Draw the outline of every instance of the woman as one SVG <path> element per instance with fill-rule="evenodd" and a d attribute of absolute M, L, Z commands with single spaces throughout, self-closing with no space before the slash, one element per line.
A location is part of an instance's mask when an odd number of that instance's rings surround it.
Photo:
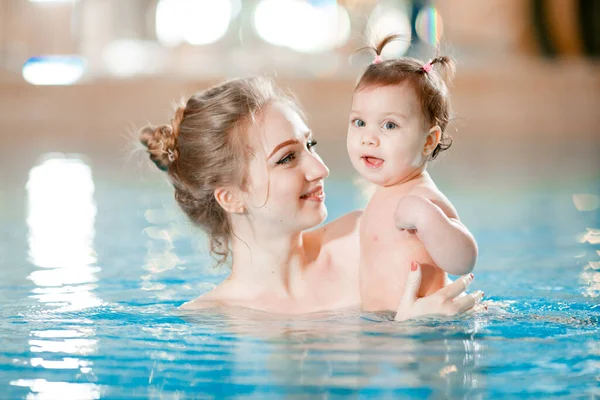
<path fill-rule="evenodd" d="M 322 227 L 308 231 L 323 222 L 326 217 L 324 181 L 329 171 L 315 150 L 316 140 L 304 122 L 300 108 L 291 98 L 286 96 L 267 78 L 253 77 L 225 82 L 192 96 L 183 107 L 178 108 L 170 125 L 145 127 L 140 133 L 140 141 L 147 147 L 151 160 L 161 169 L 167 172 L 174 186 L 176 200 L 188 217 L 206 231 L 211 241 L 211 251 L 223 263 L 231 253 L 232 268 L 230 276 L 213 290 L 183 305 L 182 309 L 198 309 L 217 306 L 240 306 L 275 313 L 298 314 L 360 305 L 358 269 L 359 251 L 358 228 L 362 212 L 352 212 Z M 405 294 L 398 308 L 396 318 L 400 320 L 426 314 L 452 315 L 475 306 L 475 297 L 468 295 L 455 299 L 470 283 L 472 275 L 460 279 L 428 297 L 417 299 L 421 271 L 417 263 L 413 263 Z"/>

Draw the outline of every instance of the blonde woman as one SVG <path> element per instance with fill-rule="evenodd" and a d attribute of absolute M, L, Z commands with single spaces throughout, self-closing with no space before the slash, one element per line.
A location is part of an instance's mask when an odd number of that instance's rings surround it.
<path fill-rule="evenodd" d="M 305 124 L 299 105 L 286 96 L 268 78 L 252 77 L 227 81 L 192 96 L 182 107 L 178 108 L 170 124 L 145 127 L 140 133 L 140 141 L 147 147 L 151 160 L 168 175 L 173 185 L 175 198 L 183 211 L 193 222 L 205 230 L 211 241 L 211 251 L 221 263 L 231 258 L 231 274 L 214 289 L 183 305 L 182 309 L 196 309 L 239 306 L 279 314 L 295 314 L 316 312 L 360 305 L 359 276 L 359 241 L 358 230 L 362 212 L 354 211 L 316 229 L 326 218 L 325 183 L 329 171 L 317 153 L 315 136 Z M 477 299 L 471 295 L 459 296 L 473 279 L 468 275 L 426 297 L 417 298 L 422 270 L 417 266 L 410 273 L 403 297 L 397 309 L 397 320 L 430 314 L 452 315 L 473 308 Z"/>

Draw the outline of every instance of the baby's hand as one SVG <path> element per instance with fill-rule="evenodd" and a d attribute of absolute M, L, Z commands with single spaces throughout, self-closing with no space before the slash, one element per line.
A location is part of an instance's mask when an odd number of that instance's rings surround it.
<path fill-rule="evenodd" d="M 406 230 L 410 233 L 416 233 L 423 219 L 427 212 L 427 209 L 434 205 L 428 200 L 422 197 L 413 195 L 409 195 L 400 199 L 397 205 L 395 213 L 395 224 L 397 228 L 402 231 Z"/>

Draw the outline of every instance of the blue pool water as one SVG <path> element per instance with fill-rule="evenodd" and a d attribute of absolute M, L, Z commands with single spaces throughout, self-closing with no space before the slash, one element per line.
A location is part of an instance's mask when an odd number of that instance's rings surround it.
<path fill-rule="evenodd" d="M 118 399 L 131 397 L 165 399 L 212 398 L 435 398 L 600 398 L 600 213 L 597 206 L 599 182 L 571 182 L 553 186 L 513 187 L 506 185 L 453 189 L 450 182 L 439 182 L 477 238 L 481 253 L 471 290 L 484 289 L 489 306 L 489 313 L 447 320 L 431 320 L 398 324 L 376 315 L 364 315 L 353 309 L 315 315 L 281 317 L 240 310 L 191 314 L 178 311 L 177 306 L 211 288 L 228 273 L 214 268 L 206 255 L 204 237 L 184 220 L 175 206 L 168 187 L 154 174 L 137 181 L 102 177 L 78 161 L 47 162 L 29 173 L 28 182 L 3 192 L 0 223 L 0 398 L 65 399 Z M 330 220 L 365 203 L 349 180 L 329 179 L 327 185 Z"/>

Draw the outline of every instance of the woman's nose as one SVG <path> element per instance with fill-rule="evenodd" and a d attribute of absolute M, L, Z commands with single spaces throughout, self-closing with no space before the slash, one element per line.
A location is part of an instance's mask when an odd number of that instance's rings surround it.
<path fill-rule="evenodd" d="M 311 156 L 308 162 L 309 164 L 306 173 L 306 177 L 307 181 L 312 181 L 326 179 L 329 174 L 329 170 L 327 166 L 323 162 L 321 158 L 316 153 Z"/>

